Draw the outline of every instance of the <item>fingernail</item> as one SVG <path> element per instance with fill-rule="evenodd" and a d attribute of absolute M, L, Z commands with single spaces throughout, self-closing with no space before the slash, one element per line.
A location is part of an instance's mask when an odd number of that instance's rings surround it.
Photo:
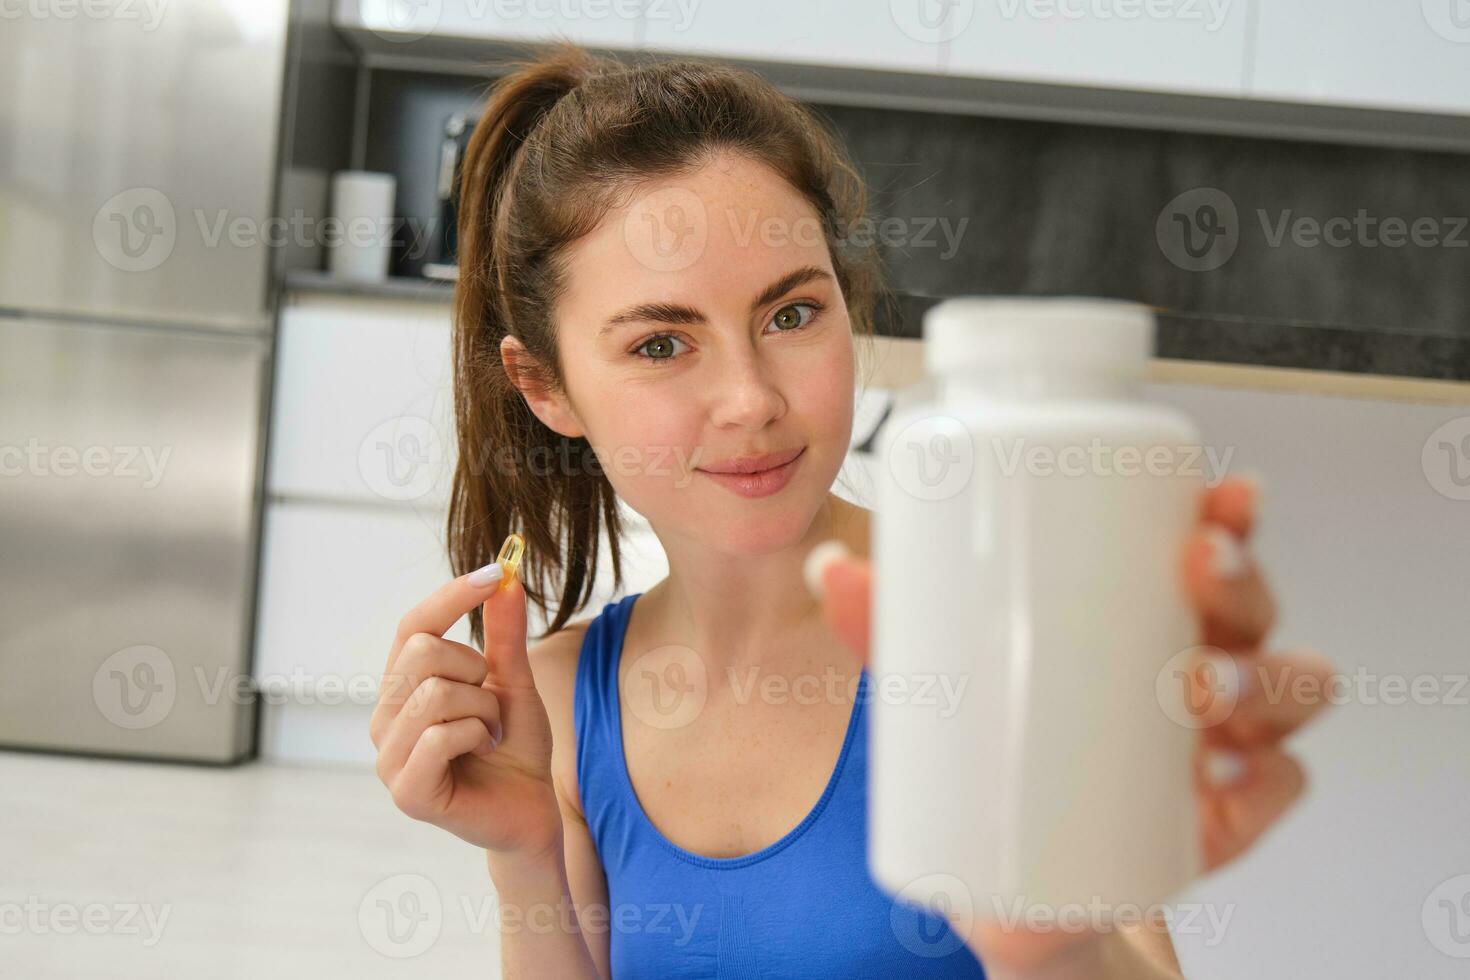
<path fill-rule="evenodd" d="M 503 568 L 496 560 L 468 574 L 466 581 L 469 586 L 477 588 L 487 586 L 501 580 L 503 573 Z"/>
<path fill-rule="evenodd" d="M 812 549 L 805 560 L 803 568 L 803 576 L 810 591 L 819 599 L 825 596 L 824 576 L 827 568 L 834 560 L 848 556 L 850 552 L 844 543 L 834 538 L 820 543 Z"/>
<path fill-rule="evenodd" d="M 1223 579 L 1236 579 L 1243 575 L 1248 567 L 1244 550 L 1233 534 L 1221 527 L 1212 526 L 1206 532 L 1211 548 L 1210 566 L 1215 575 Z"/>
<path fill-rule="evenodd" d="M 1244 665 L 1234 657 L 1224 652 L 1206 655 L 1205 661 L 1211 668 L 1209 675 L 1205 678 L 1206 682 L 1212 685 L 1212 692 L 1216 697 L 1234 703 L 1250 692 L 1254 681 L 1253 674 L 1248 665 Z"/>
<path fill-rule="evenodd" d="M 1237 783 L 1246 773 L 1246 763 L 1244 757 L 1238 752 L 1227 749 L 1210 749 L 1206 759 L 1205 770 L 1206 777 L 1211 786 L 1224 787 Z"/>
<path fill-rule="evenodd" d="M 1250 470 L 1237 474 L 1237 478 L 1249 485 L 1251 487 L 1253 498 L 1253 503 L 1259 502 L 1260 497 L 1263 485 L 1263 477 L 1258 471 Z"/>

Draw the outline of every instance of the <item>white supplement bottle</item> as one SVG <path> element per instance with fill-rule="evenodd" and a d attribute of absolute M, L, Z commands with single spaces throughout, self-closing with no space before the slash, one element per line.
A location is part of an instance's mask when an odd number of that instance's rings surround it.
<path fill-rule="evenodd" d="M 870 866 L 877 882 L 908 901 L 985 921 L 1101 925 L 1168 899 L 1198 874 L 1198 836 L 1191 767 L 1196 732 L 1188 725 L 1182 674 L 1168 670 L 1198 641 L 1181 574 L 1185 538 L 1196 520 L 1203 482 L 1199 432 L 1186 415 L 1141 399 L 1140 384 L 1155 338 L 1150 308 L 1112 300 L 960 298 L 942 302 L 927 313 L 923 328 L 926 381 L 902 393 L 879 438 L 874 537 L 874 598 L 870 717 Z"/>

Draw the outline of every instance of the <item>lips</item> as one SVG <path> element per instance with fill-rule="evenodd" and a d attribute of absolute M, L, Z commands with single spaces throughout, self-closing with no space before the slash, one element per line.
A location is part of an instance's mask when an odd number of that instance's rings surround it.
<path fill-rule="evenodd" d="M 727 470 L 735 468 L 731 473 L 712 469 L 698 469 L 705 477 L 741 497 L 752 499 L 769 497 L 778 493 L 788 485 L 804 454 L 804 447 L 800 450 L 731 459 L 717 465 Z M 747 472 L 740 468 L 765 467 Z"/>
<path fill-rule="evenodd" d="M 804 446 L 792 450 L 756 455 L 736 457 L 717 464 L 699 467 L 706 472 L 718 474 L 752 474 L 777 468 L 793 460 L 803 451 Z"/>

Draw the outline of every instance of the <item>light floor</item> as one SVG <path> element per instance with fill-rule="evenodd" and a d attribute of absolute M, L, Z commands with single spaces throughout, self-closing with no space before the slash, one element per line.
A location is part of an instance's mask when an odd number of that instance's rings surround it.
<path fill-rule="evenodd" d="M 149 978 L 266 978 L 499 977 L 494 901 L 481 850 L 398 812 L 371 769 L 294 767 L 260 762 L 227 769 L 0 751 L 0 978 Z"/>

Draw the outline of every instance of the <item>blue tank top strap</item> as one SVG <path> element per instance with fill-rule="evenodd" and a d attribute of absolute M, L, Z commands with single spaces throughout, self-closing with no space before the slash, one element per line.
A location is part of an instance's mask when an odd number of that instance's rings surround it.
<path fill-rule="evenodd" d="M 604 866 L 620 852 L 605 853 L 605 840 L 620 826 L 625 836 L 629 831 L 629 815 L 617 778 L 623 764 L 617 682 L 622 641 L 634 602 L 641 593 L 634 593 L 606 604 L 585 630 L 577 666 L 573 700 L 574 723 L 576 734 L 576 768 L 582 811 Z"/>

